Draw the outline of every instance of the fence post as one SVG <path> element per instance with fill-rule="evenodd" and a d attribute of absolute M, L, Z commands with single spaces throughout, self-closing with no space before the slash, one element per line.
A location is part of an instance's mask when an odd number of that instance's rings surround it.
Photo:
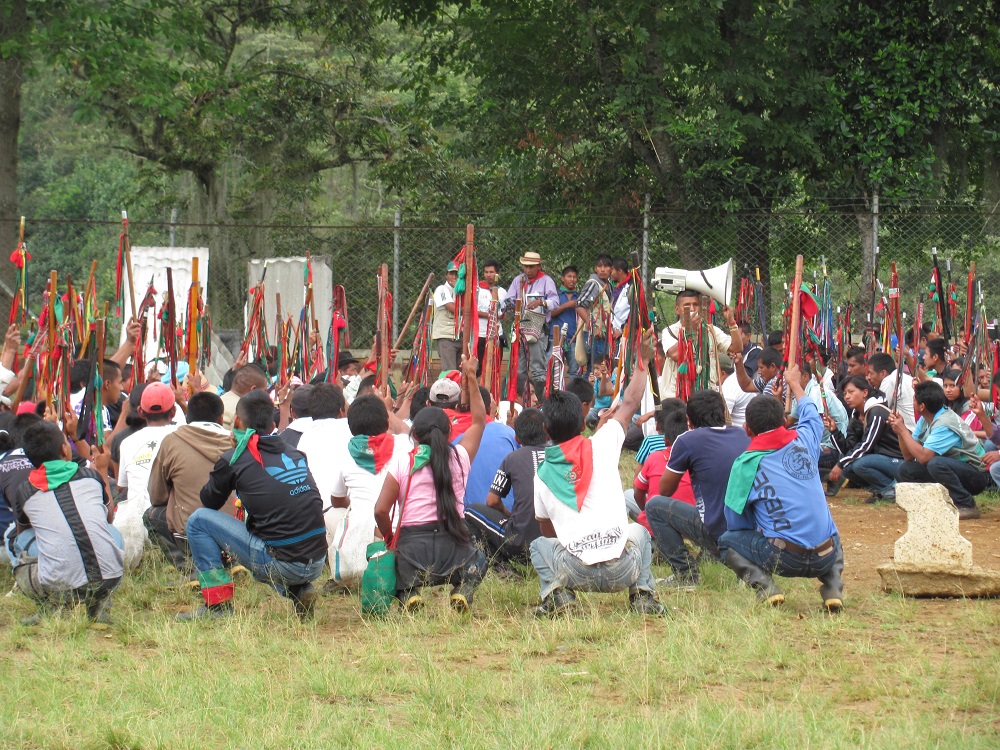
<path fill-rule="evenodd" d="M 877 189 L 873 192 L 872 203 L 872 263 L 871 276 L 872 282 L 870 311 L 869 316 L 869 324 L 874 324 L 877 295 L 877 278 L 879 259 L 879 195 Z"/>
<path fill-rule="evenodd" d="M 641 256 L 641 272 L 643 281 L 648 283 L 649 278 L 648 273 L 649 232 L 650 196 L 647 192 L 644 199 L 643 220 L 643 226 Z"/>
<path fill-rule="evenodd" d="M 400 302 L 399 291 L 400 242 L 401 236 L 401 210 L 397 209 L 394 214 L 393 260 L 393 297 L 392 320 L 393 329 L 392 338 L 394 342 L 397 339 L 399 334 L 398 328 L 399 324 L 399 306 Z"/>

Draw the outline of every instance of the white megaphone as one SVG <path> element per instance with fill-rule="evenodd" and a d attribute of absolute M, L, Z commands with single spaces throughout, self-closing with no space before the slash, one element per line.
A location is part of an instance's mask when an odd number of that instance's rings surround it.
<path fill-rule="evenodd" d="M 733 278 L 733 259 L 724 264 L 710 269 L 698 271 L 662 267 L 655 269 L 653 283 L 655 290 L 675 293 L 686 290 L 693 290 L 706 295 L 725 305 L 729 305 L 732 294 Z"/>

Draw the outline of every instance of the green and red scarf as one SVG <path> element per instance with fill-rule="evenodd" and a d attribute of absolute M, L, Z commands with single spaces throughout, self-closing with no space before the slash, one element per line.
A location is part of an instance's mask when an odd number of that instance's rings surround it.
<path fill-rule="evenodd" d="M 29 474 L 29 483 L 37 489 L 43 491 L 54 490 L 70 481 L 79 469 L 79 465 L 74 462 L 59 460 L 45 461 L 41 466 L 32 470 Z"/>
<path fill-rule="evenodd" d="M 258 463 L 263 465 L 258 443 L 259 437 L 254 429 L 249 428 L 244 430 L 234 429 L 233 432 L 236 438 L 236 445 L 229 463 L 233 465 L 245 450 L 249 450 L 251 454 Z"/>
<path fill-rule="evenodd" d="M 392 457 L 394 449 L 394 437 L 388 433 L 383 433 L 375 436 L 363 435 L 356 435 L 349 440 L 348 447 L 350 454 L 359 467 L 374 475 L 378 474 Z"/>
<path fill-rule="evenodd" d="M 419 444 L 409 453 L 410 463 L 410 473 L 411 475 L 428 464 L 431 456 L 431 449 L 429 445 Z"/>
<path fill-rule="evenodd" d="M 590 440 L 580 435 L 568 441 L 546 448 L 544 459 L 538 468 L 537 475 L 558 500 L 570 508 L 579 511 L 582 507 L 593 476 L 593 448 Z"/>
<path fill-rule="evenodd" d="M 737 458 L 732 467 L 725 497 L 725 505 L 739 515 L 743 513 L 758 470 L 760 461 L 766 456 L 786 446 L 798 437 L 797 431 L 780 427 L 774 430 L 755 436 L 744 453 Z"/>

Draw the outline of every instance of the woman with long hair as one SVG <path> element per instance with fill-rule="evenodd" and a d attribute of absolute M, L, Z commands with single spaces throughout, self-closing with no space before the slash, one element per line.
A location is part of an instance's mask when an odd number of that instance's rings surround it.
<path fill-rule="evenodd" d="M 843 400 L 852 414 L 846 435 L 839 431 L 831 418 L 824 414 L 824 421 L 841 455 L 837 465 L 831 470 L 830 479 L 831 487 L 850 479 L 864 485 L 872 492 L 865 502 L 895 501 L 896 470 L 903 458 L 896 435 L 888 426 L 889 411 L 885 403 L 884 395 L 861 376 L 851 376 L 842 385 Z"/>
<path fill-rule="evenodd" d="M 456 447 L 449 442 L 451 423 L 445 410 L 434 407 L 423 408 L 414 419 L 410 433 L 416 447 L 409 453 L 392 460 L 375 508 L 376 523 L 389 548 L 396 551 L 397 595 L 406 611 L 413 611 L 422 605 L 420 590 L 423 586 L 452 584 L 451 607 L 460 612 L 469 612 L 475 591 L 488 570 L 487 558 L 472 539 L 464 520 L 465 489 L 471 463 L 479 447 L 485 424 L 485 405 L 476 382 L 477 359 L 471 358 L 462 361 L 463 378 L 468 385 L 471 424 Z M 394 508 L 400 514 L 397 538 L 392 540 Z"/>
<path fill-rule="evenodd" d="M 966 396 L 965 388 L 961 383 L 963 372 L 959 369 L 949 369 L 942 374 L 942 385 L 947 402 L 947 407 L 956 413 L 969 425 L 973 432 L 980 441 L 984 441 L 990 437 L 978 415 L 972 408 L 970 398 Z"/>

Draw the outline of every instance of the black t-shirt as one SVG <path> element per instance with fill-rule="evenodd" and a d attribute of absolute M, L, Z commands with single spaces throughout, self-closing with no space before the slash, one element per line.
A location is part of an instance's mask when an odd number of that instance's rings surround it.
<path fill-rule="evenodd" d="M 520 547 L 525 547 L 542 534 L 535 516 L 534 495 L 534 480 L 537 468 L 544 459 L 544 446 L 524 446 L 508 454 L 504 459 L 494 478 L 490 489 L 502 498 L 511 515 L 505 534 L 508 544 Z M 506 499 L 513 490 L 513 497 L 508 503 Z"/>
<path fill-rule="evenodd" d="M 216 464 L 200 494 L 201 501 L 206 507 L 217 510 L 221 508 L 235 489 L 247 514 L 247 529 L 265 542 L 271 555 L 277 559 L 290 562 L 307 562 L 322 560 L 327 553 L 326 531 L 321 498 L 314 479 L 309 471 L 304 454 L 287 446 L 279 435 L 261 436 L 257 443 L 262 463 L 258 463 L 249 446 L 231 466 L 232 449 L 225 451 Z"/>
<path fill-rule="evenodd" d="M 110 422 L 105 428 L 109 430 L 114 429 L 121 414 L 124 404 L 128 397 L 125 393 L 121 393 L 118 400 L 115 403 L 106 405 L 110 420 Z"/>
<path fill-rule="evenodd" d="M 0 455 L 0 535 L 14 519 L 13 508 L 18 488 L 27 480 L 33 466 L 21 449 L 17 449 Z"/>

